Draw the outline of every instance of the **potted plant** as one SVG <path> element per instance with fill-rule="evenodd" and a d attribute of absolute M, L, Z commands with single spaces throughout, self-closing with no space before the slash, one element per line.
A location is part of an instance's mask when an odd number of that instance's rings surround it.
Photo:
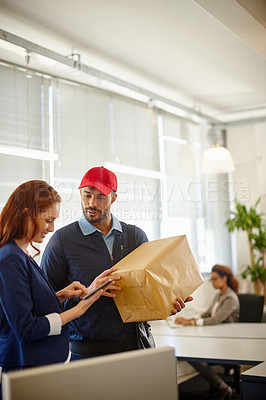
<path fill-rule="evenodd" d="M 249 211 L 246 206 L 235 200 L 236 211 L 229 211 L 232 217 L 225 221 L 230 233 L 235 230 L 242 230 L 247 232 L 248 241 L 250 256 L 250 260 L 251 264 L 246 266 L 245 270 L 240 274 L 244 279 L 250 276 L 252 282 L 254 282 L 254 292 L 260 294 L 266 294 L 265 288 L 266 278 L 266 233 L 265 220 L 263 214 L 258 213 L 256 209 L 261 199 L 260 197 L 252 208 L 251 206 Z"/>

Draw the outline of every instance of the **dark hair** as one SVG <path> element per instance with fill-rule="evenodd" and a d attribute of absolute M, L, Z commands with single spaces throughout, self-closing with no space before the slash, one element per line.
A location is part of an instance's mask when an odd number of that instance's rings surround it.
<path fill-rule="evenodd" d="M 27 236 L 28 223 L 27 225 L 28 218 L 30 218 L 34 228 L 30 242 L 32 246 L 39 254 L 39 250 L 34 247 L 31 242 L 38 229 L 37 219 L 36 221 L 37 214 L 48 208 L 55 203 L 61 201 L 59 194 L 47 182 L 40 180 L 32 180 L 22 184 L 12 193 L 2 211 L 0 217 L 0 248 L 13 239 L 21 239 Z"/>
<path fill-rule="evenodd" d="M 234 276 L 232 271 L 230 267 L 216 264 L 212 268 L 212 272 L 215 272 L 221 277 L 227 276 L 227 285 L 236 293 L 238 293 L 238 290 L 239 284 L 237 280 Z"/>

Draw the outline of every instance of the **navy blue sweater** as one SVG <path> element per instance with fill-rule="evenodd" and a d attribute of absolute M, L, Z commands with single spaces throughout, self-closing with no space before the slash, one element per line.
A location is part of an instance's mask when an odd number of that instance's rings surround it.
<path fill-rule="evenodd" d="M 84 236 L 80 229 L 78 222 L 73 223 L 55 232 L 47 245 L 42 258 L 41 265 L 50 283 L 56 292 L 76 279 L 86 286 L 90 285 L 94 278 L 106 269 L 112 266 L 111 258 L 104 240 L 100 232 L 96 231 L 91 234 Z M 88 309 L 86 313 L 70 323 L 70 341 L 118 341 L 136 336 L 136 328 L 135 323 L 128 323 L 124 324 L 121 318 L 113 299 L 102 296 Z M 126 223 L 121 223 L 124 233 L 114 230 L 115 237 L 113 251 L 114 264 L 123 258 L 129 252 L 128 245 L 128 227 Z M 146 235 L 141 229 L 136 227 L 136 247 L 149 240 Z M 71 299 L 65 303 L 65 308 L 69 308 L 76 304 L 77 299 Z"/>

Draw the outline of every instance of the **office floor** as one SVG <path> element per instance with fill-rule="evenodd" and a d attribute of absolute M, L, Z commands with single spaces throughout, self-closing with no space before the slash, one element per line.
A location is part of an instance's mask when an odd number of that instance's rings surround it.
<path fill-rule="evenodd" d="M 179 400 L 204 400 L 209 399 L 209 386 L 207 382 L 199 375 L 198 375 L 193 378 L 179 385 Z M 233 385 L 233 376 L 226 376 L 222 374 L 222 371 L 219 371 L 219 374 L 226 383 L 232 387 Z M 234 389 L 233 390 L 232 400 L 240 400 L 240 395 L 236 393 Z"/>

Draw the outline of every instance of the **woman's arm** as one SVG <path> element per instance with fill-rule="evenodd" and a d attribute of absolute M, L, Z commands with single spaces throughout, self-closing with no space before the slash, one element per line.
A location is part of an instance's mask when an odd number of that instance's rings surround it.
<path fill-rule="evenodd" d="M 67 323 L 85 313 L 90 306 L 101 296 L 111 297 L 114 298 L 116 294 L 108 292 L 109 289 L 116 290 L 118 291 L 122 289 L 114 283 L 122 278 L 118 275 L 111 275 L 112 282 L 103 289 L 98 291 L 87 299 L 86 300 L 82 300 L 74 307 L 68 310 L 61 313 L 60 315 L 62 323 L 62 326 Z M 116 272 L 117 268 L 113 267 L 106 270 L 96 277 L 89 287 L 87 288 L 79 282 L 74 282 L 62 290 L 56 293 L 60 301 L 64 301 L 73 297 L 79 297 L 81 298 L 90 291 L 97 288 L 103 283 L 110 279 L 110 274 Z"/>
<path fill-rule="evenodd" d="M 85 313 L 90 306 L 97 300 L 98 300 L 100 296 L 104 294 L 104 292 L 112 287 L 114 283 L 114 281 L 113 281 L 108 285 L 107 285 L 105 289 L 101 289 L 96 292 L 85 300 L 81 300 L 76 306 L 68 310 L 61 313 L 60 316 L 62 324 L 61 323 L 62 326 L 76 318 L 77 318 Z M 112 293 L 112 297 L 115 297 L 114 293 L 113 295 Z"/>

